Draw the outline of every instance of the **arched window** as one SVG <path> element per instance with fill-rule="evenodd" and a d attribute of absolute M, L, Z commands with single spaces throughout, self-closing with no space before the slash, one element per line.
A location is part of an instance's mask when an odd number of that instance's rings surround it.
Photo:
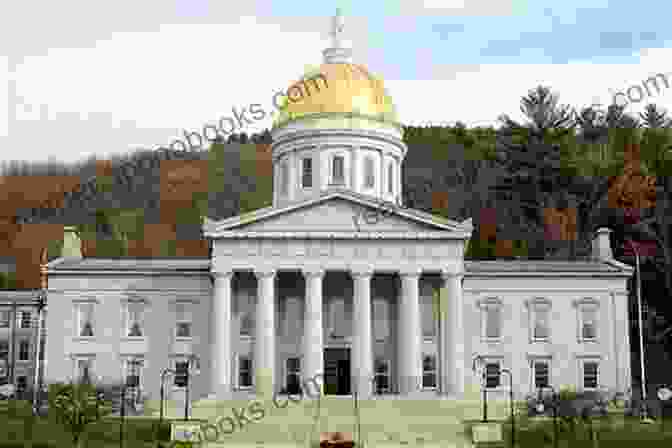
<path fill-rule="evenodd" d="M 364 163 L 364 188 L 373 188 L 375 183 L 374 172 L 374 162 L 373 158 L 369 156 L 365 158 Z"/>
<path fill-rule="evenodd" d="M 388 173 L 387 177 L 388 183 L 388 193 L 391 194 L 393 193 L 393 163 L 389 161 L 388 166 Z"/>
<path fill-rule="evenodd" d="M 345 181 L 344 178 L 344 156 L 334 156 L 332 163 L 332 183 L 334 184 L 343 185 Z"/>

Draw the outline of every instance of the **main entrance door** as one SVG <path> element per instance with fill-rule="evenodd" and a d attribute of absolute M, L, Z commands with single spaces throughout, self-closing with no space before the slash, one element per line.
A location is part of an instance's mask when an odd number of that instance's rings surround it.
<path fill-rule="evenodd" d="M 325 394 L 334 395 L 347 395 L 351 394 L 350 348 L 325 348 L 324 353 L 325 379 Z"/>

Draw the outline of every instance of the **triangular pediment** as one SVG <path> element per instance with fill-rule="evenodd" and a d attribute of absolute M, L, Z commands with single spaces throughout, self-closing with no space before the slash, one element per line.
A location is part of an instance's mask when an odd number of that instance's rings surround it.
<path fill-rule="evenodd" d="M 307 201 L 280 208 L 267 208 L 207 225 L 206 235 L 215 237 L 222 232 L 247 232 L 254 233 L 301 232 L 394 233 L 439 232 L 462 232 L 471 230 L 470 226 L 415 210 L 402 208 L 390 203 L 386 204 L 338 193 L 329 195 L 319 199 Z"/>

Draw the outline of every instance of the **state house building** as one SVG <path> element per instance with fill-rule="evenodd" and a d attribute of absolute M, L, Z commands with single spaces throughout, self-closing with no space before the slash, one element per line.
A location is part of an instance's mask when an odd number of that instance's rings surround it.
<path fill-rule="evenodd" d="M 402 165 L 407 153 L 393 105 L 381 81 L 351 59 L 351 50 L 342 41 L 342 24 L 337 16 L 330 46 L 319 69 L 329 85 L 287 105 L 274 124 L 272 149 L 274 194 L 272 206 L 245 215 L 203 223 L 204 235 L 213 242 L 210 259 L 118 259 L 82 258 L 79 237 L 66 227 L 64 254 L 48 264 L 47 338 L 45 380 L 52 381 L 86 376 L 107 381 L 138 375 L 141 389 L 147 397 L 158 400 L 161 371 L 194 367 L 190 392 L 192 399 L 239 397 L 295 390 L 299 381 L 323 373 L 325 394 L 350 395 L 356 387 L 359 397 L 459 398 L 480 385 L 481 377 L 471 371 L 475 357 L 482 357 L 491 388 L 501 390 L 509 383 L 500 381 L 500 369 L 512 370 L 517 397 L 547 385 L 572 385 L 581 391 L 604 387 L 624 393 L 631 385 L 627 281 L 633 269 L 613 259 L 607 229 L 596 230 L 592 259 L 573 262 L 520 260 L 464 261 L 464 254 L 472 233 L 471 219 L 461 223 L 402 207 Z M 352 218 L 384 209 L 386 213 L 376 222 Z M 185 392 L 170 379 L 168 395 L 176 400 Z"/>

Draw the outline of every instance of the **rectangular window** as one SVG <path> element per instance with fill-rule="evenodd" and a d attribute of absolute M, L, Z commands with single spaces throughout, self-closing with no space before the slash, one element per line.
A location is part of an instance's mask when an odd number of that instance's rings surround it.
<path fill-rule="evenodd" d="M 29 356 L 30 344 L 28 340 L 21 340 L 19 344 L 19 360 L 22 361 L 27 361 L 29 360 Z"/>
<path fill-rule="evenodd" d="M 549 327 L 549 308 L 542 306 L 536 306 L 533 312 L 534 316 L 533 339 L 536 341 L 544 341 L 548 339 L 550 334 Z"/>
<path fill-rule="evenodd" d="M 302 158 L 302 188 L 312 188 L 312 158 Z"/>
<path fill-rule="evenodd" d="M 485 371 L 486 379 L 486 388 L 496 388 L 500 386 L 501 377 L 500 370 L 500 363 L 491 361 L 486 363 Z"/>
<path fill-rule="evenodd" d="M 0 310 L 0 328 L 9 328 L 10 326 L 10 313 L 12 313 L 8 310 Z"/>
<path fill-rule="evenodd" d="M 25 329 L 31 328 L 31 312 L 27 311 L 22 311 L 21 313 L 20 328 Z"/>
<path fill-rule="evenodd" d="M 192 338 L 192 315 L 189 303 L 176 303 L 176 338 Z"/>
<path fill-rule="evenodd" d="M 175 370 L 176 374 L 172 377 L 174 377 L 173 385 L 177 387 L 184 387 L 180 382 L 185 373 L 188 373 L 189 367 L 189 361 L 177 360 L 175 362 Z"/>
<path fill-rule="evenodd" d="M 286 371 L 285 386 L 288 394 L 298 394 L 301 392 L 300 379 L 301 370 L 300 367 L 300 358 L 293 357 L 295 358 L 288 358 L 286 361 Z"/>
<path fill-rule="evenodd" d="M 366 157 L 365 159 L 364 170 L 365 174 L 364 179 L 364 188 L 373 188 L 375 183 L 374 172 L 374 161 L 372 157 Z"/>
<path fill-rule="evenodd" d="M 593 307 L 584 307 L 581 311 L 581 336 L 583 340 L 594 341 L 597 337 L 597 309 Z"/>
<path fill-rule="evenodd" d="M 94 303 L 76 303 L 77 323 L 77 336 L 82 337 L 94 337 Z"/>
<path fill-rule="evenodd" d="M 381 358 L 377 358 L 375 361 L 374 366 L 375 383 L 374 385 L 376 393 L 377 394 L 389 393 L 390 389 L 390 364 L 389 360 Z"/>
<path fill-rule="evenodd" d="M 388 174 L 387 178 L 388 184 L 388 193 L 391 194 L 393 193 L 393 165 L 391 161 L 388 165 Z"/>
<path fill-rule="evenodd" d="M 583 389 L 594 389 L 598 387 L 598 362 L 592 361 L 584 361 L 583 366 Z"/>
<path fill-rule="evenodd" d="M 7 340 L 0 340 L 0 359 L 5 359 L 6 361 L 9 357 L 9 341 Z"/>
<path fill-rule="evenodd" d="M 433 355 L 424 355 L 423 358 L 423 363 L 422 370 L 423 368 L 422 387 L 425 389 L 433 389 L 437 387 L 437 380 L 436 357 Z"/>
<path fill-rule="evenodd" d="M 140 397 L 140 392 L 143 387 L 143 377 L 144 359 L 140 358 L 129 358 L 124 360 L 123 366 L 126 385 L 128 388 L 128 395 L 129 399 L 133 398 L 136 402 Z"/>
<path fill-rule="evenodd" d="M 93 376 L 93 359 L 89 358 L 80 358 L 76 360 L 76 377 L 78 382 L 83 383 L 91 383 Z"/>
<path fill-rule="evenodd" d="M 125 333 L 127 337 L 144 337 L 144 303 L 140 302 L 129 302 L 124 305 L 125 321 Z"/>
<path fill-rule="evenodd" d="M 252 359 L 248 356 L 239 356 L 238 365 L 238 388 L 250 388 L 253 386 L 253 382 Z"/>
<path fill-rule="evenodd" d="M 534 388 L 536 389 L 549 387 L 550 382 L 549 377 L 549 365 L 548 361 L 533 361 L 532 366 L 534 378 Z"/>
<path fill-rule="evenodd" d="M 495 305 L 488 305 L 486 312 L 486 335 L 485 335 L 487 339 L 496 339 L 500 338 L 501 334 L 501 310 L 499 306 Z"/>
<path fill-rule="evenodd" d="M 28 383 L 27 378 L 26 376 L 18 376 L 17 379 L 17 391 L 22 392 L 26 391 Z"/>
<path fill-rule="evenodd" d="M 332 183 L 341 185 L 344 184 L 344 156 L 334 156 L 332 163 Z"/>

